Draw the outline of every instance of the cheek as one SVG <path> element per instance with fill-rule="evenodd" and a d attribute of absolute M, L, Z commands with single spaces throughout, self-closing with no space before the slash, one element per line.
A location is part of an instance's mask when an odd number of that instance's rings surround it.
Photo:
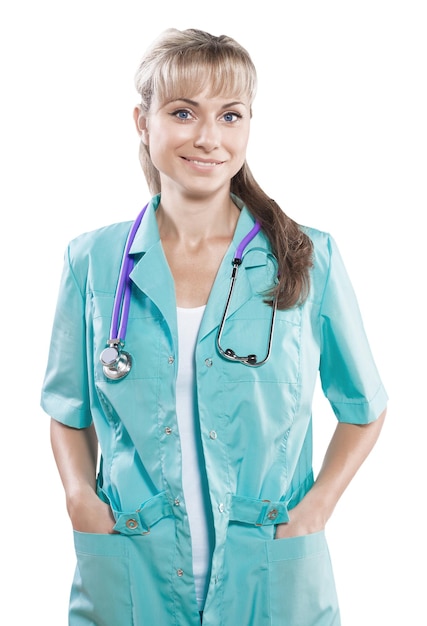
<path fill-rule="evenodd" d="M 167 160 L 161 146 L 156 142 L 151 141 L 149 148 L 150 158 L 152 163 L 157 170 L 161 172 L 165 170 L 166 166 Z"/>
<path fill-rule="evenodd" d="M 247 149 L 249 137 L 249 127 L 243 128 L 231 138 L 232 143 L 230 144 L 233 146 L 236 153 L 244 153 L 245 155 Z"/>
<path fill-rule="evenodd" d="M 168 146 L 164 134 L 150 131 L 147 138 L 147 143 L 151 159 L 155 167 L 159 168 L 159 165 L 167 158 L 168 152 Z"/>
<path fill-rule="evenodd" d="M 183 146 L 189 139 L 189 133 L 183 128 L 173 128 L 172 130 L 163 126 L 158 127 L 150 128 L 148 134 L 148 143 L 152 160 L 165 161 L 178 153 L 181 146 Z"/>
<path fill-rule="evenodd" d="M 243 164 L 246 158 L 246 154 L 248 143 L 248 133 L 243 133 L 233 138 L 233 139 L 230 145 L 236 159 Z"/>

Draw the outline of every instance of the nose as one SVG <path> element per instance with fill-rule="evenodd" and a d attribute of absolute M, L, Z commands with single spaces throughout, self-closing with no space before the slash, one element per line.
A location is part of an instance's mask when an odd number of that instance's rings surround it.
<path fill-rule="evenodd" d="M 216 121 L 204 121 L 197 125 L 197 131 L 194 142 L 194 146 L 198 148 L 202 148 L 204 151 L 209 152 L 220 146 L 220 130 L 215 122 Z"/>

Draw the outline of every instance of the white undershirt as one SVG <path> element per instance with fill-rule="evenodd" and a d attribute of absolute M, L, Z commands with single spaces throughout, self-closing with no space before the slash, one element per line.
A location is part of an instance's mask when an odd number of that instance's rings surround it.
<path fill-rule="evenodd" d="M 213 547 L 213 529 L 200 433 L 196 394 L 194 353 L 199 329 L 205 306 L 193 308 L 177 308 L 178 336 L 178 369 L 176 387 L 176 403 L 177 417 L 182 449 L 182 479 L 184 500 L 189 521 L 191 535 L 193 564 L 197 600 L 199 605 L 199 610 L 203 609 L 209 577 L 211 556 Z"/>

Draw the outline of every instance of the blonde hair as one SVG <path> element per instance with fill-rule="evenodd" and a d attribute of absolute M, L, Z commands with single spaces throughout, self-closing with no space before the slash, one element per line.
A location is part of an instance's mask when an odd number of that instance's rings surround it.
<path fill-rule="evenodd" d="M 141 98 L 141 115 L 148 115 L 153 99 L 163 102 L 191 94 L 196 95 L 208 87 L 212 96 L 222 95 L 235 97 L 245 95 L 251 106 L 256 95 L 257 81 L 256 69 L 247 51 L 233 39 L 224 35 L 218 37 L 197 29 L 178 30 L 170 28 L 161 34 L 148 49 L 142 59 L 135 76 L 135 86 Z M 295 221 L 286 215 L 277 204 L 259 187 L 246 162 L 231 181 L 230 191 L 240 198 L 258 221 L 269 240 L 278 262 L 278 284 L 272 287 L 267 296 L 267 300 L 277 297 L 279 308 L 286 309 L 302 303 L 308 294 L 310 283 L 310 269 L 312 265 L 312 242 Z M 141 140 L 140 147 L 140 161 L 151 193 L 156 194 L 161 192 L 159 172 L 152 163 L 148 148 Z"/>

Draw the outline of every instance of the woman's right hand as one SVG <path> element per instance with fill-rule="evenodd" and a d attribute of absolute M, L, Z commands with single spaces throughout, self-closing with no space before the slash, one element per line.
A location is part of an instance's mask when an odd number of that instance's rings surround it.
<path fill-rule="evenodd" d="M 53 451 L 65 492 L 68 513 L 74 530 L 87 533 L 104 534 L 112 534 L 115 521 L 110 507 L 97 496 L 96 489 L 96 479 L 98 448 L 98 442 L 95 430 L 93 425 L 80 429 L 71 427 L 51 419 L 51 439 Z"/>
<path fill-rule="evenodd" d="M 74 530 L 87 533 L 106 534 L 112 534 L 115 521 L 110 507 L 97 496 L 96 489 L 96 478 L 98 447 L 98 441 L 93 425 L 80 429 L 71 427 L 51 419 L 51 435 L 52 447 L 65 492 L 68 513 Z"/>
<path fill-rule="evenodd" d="M 88 486 L 83 493 L 74 494 L 67 503 L 68 511 L 74 531 L 101 534 L 114 534 L 113 528 L 115 524 L 115 520 L 112 512 L 110 506 L 101 500 L 92 488 Z"/>

